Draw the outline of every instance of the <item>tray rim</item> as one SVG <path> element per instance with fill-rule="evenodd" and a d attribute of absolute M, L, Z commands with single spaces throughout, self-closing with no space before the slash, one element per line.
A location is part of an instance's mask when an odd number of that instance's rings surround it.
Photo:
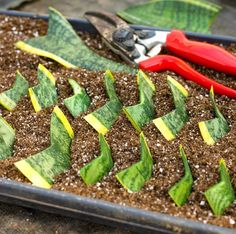
<path fill-rule="evenodd" d="M 117 204 L 99 199 L 96 199 L 77 195 L 52 189 L 49 190 L 35 187 L 31 185 L 25 184 L 8 179 L 0 178 L 0 201 L 11 204 L 34 208 L 51 213 L 73 217 L 77 217 L 104 224 L 115 226 L 120 226 L 128 228 L 135 231 L 143 231 L 150 233 L 169 234 L 177 232 L 186 233 L 198 233 L 231 234 L 235 233 L 235 229 L 221 227 L 214 225 L 201 223 L 201 222 L 170 215 Z M 236 37 L 216 35 L 210 35 L 188 32 L 185 33 L 189 38 L 196 39 L 213 43 L 218 42 L 223 44 L 236 43 Z M 96 33 L 96 29 L 84 19 L 69 18 L 68 20 L 76 30 L 91 33 Z M 48 15 L 40 15 L 33 13 L 14 11 L 5 11 L 0 10 L 0 15 L 27 17 L 38 19 L 48 20 Z M 161 30 L 168 31 L 154 27 L 148 27 L 137 25 L 131 25 L 135 29 Z"/>

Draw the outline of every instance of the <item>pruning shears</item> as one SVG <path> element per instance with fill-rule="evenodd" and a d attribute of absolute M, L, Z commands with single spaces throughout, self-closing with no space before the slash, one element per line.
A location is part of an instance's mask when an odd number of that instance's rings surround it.
<path fill-rule="evenodd" d="M 236 98 L 236 90 L 225 86 L 207 77 L 195 70 L 183 60 L 177 57 L 169 55 L 159 55 L 164 45 L 172 53 L 180 57 L 200 65 L 222 72 L 236 76 L 236 57 L 225 50 L 217 46 L 203 42 L 194 41 L 187 39 L 184 33 L 180 30 L 164 31 L 136 30 L 132 29 L 127 23 L 115 15 L 111 13 L 100 11 L 90 11 L 85 13 L 85 17 L 98 31 L 106 45 L 115 53 L 119 55 L 130 64 L 143 70 L 159 72 L 161 71 L 170 70 L 180 75 L 184 78 L 192 81 L 208 89 L 209 89 L 213 86 L 215 93 L 228 96 L 232 98 Z"/>

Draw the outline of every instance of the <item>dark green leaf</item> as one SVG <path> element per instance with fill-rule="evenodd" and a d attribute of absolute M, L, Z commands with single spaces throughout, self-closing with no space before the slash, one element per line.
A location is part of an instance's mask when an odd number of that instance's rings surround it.
<path fill-rule="evenodd" d="M 108 174 L 108 172 L 112 169 L 113 165 L 113 162 L 110 148 L 102 134 L 99 134 L 100 150 L 101 154 L 95 159 L 80 169 L 80 175 L 84 181 L 87 185 L 91 185 L 96 183 L 100 181 L 104 176 Z"/>
<path fill-rule="evenodd" d="M 155 0 L 142 4 L 134 5 L 125 10 L 118 12 L 118 15 L 127 21 L 134 24 L 151 26 L 155 26 L 160 28 L 171 29 L 173 28 L 191 31 L 209 33 L 209 28 L 217 15 L 221 7 L 215 4 L 206 1 L 194 0 Z"/>
<path fill-rule="evenodd" d="M 123 187 L 130 191 L 135 192 L 136 192 L 140 191 L 143 186 L 144 186 L 145 182 L 151 178 L 152 172 L 153 162 L 151 154 L 146 141 L 144 137 L 143 133 L 140 134 L 141 154 L 141 160 L 133 165 L 121 171 L 116 174 L 116 177 Z"/>
<path fill-rule="evenodd" d="M 170 189 L 168 193 L 174 201 L 177 206 L 181 206 L 185 204 L 191 192 L 193 181 L 193 180 L 190 168 L 188 164 L 187 158 L 183 149 L 181 145 L 180 148 L 180 154 L 184 165 L 184 169 L 185 173 L 183 178 L 172 187 Z"/>
<path fill-rule="evenodd" d="M 74 91 L 74 95 L 70 97 L 65 99 L 64 102 L 65 105 L 74 118 L 78 117 L 80 114 L 86 111 L 90 105 L 90 99 L 86 92 L 77 82 L 72 79 L 68 79 L 69 82 Z"/>
<path fill-rule="evenodd" d="M 222 215 L 225 209 L 231 205 L 235 199 L 235 195 L 234 190 L 231 183 L 229 174 L 224 160 L 222 158 L 220 161 L 220 169 L 219 167 L 220 175 L 220 181 L 219 183 L 214 185 L 205 192 L 205 196 L 212 210 L 215 215 Z"/>

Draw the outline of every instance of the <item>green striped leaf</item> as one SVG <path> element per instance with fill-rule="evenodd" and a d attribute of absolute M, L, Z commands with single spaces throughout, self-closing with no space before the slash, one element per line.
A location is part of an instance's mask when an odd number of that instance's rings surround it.
<path fill-rule="evenodd" d="M 153 162 L 151 154 L 143 133 L 140 134 L 141 154 L 141 160 L 128 168 L 125 169 L 117 173 L 116 176 L 117 180 L 121 183 L 123 187 L 130 191 L 135 192 L 137 192 L 141 190 L 145 183 L 147 181 L 151 178 L 153 165 Z"/>
<path fill-rule="evenodd" d="M 55 176 L 59 175 L 69 169 L 71 164 L 70 161 L 70 147 L 72 140 L 73 136 L 73 131 L 70 124 L 61 110 L 56 106 L 53 111 L 51 119 L 50 132 L 50 137 L 51 145 L 44 150 L 38 153 L 20 161 L 16 162 L 15 165 L 35 186 L 46 188 L 50 188 L 53 183 Z"/>
<path fill-rule="evenodd" d="M 13 146 L 15 139 L 15 131 L 7 122 L 4 118 L 0 116 L 0 160 L 2 160 L 11 156 L 12 156 Z"/>
<path fill-rule="evenodd" d="M 141 132 L 141 128 L 146 124 L 148 123 L 154 118 L 155 114 L 155 107 L 152 99 L 155 91 L 155 86 L 143 71 L 139 70 L 137 78 L 137 82 L 139 86 L 139 89 L 140 103 L 136 105 L 127 107 L 124 107 L 123 110 L 129 120 L 134 127 L 138 132 Z"/>
<path fill-rule="evenodd" d="M 168 84 L 171 89 L 176 109 L 167 114 L 163 116 L 153 120 L 154 123 L 159 130 L 162 134 L 167 140 L 171 140 L 175 139 L 177 135 L 181 130 L 189 118 L 188 115 L 185 105 L 186 97 L 187 99 L 188 94 L 187 90 L 179 83 L 171 77 L 169 76 L 168 75 L 167 80 Z"/>
<path fill-rule="evenodd" d="M 160 28 L 171 29 L 173 28 L 185 30 L 205 33 L 209 33 L 209 29 L 213 21 L 221 8 L 219 5 L 214 4 L 207 1 L 199 0 L 154 0 L 146 3 L 141 4 L 133 5 L 126 9 L 117 13 L 121 17 L 127 21 L 134 24 L 151 26 L 155 26 Z"/>
<path fill-rule="evenodd" d="M 173 186 L 172 186 L 168 192 L 168 193 L 170 196 L 174 201 L 176 205 L 180 207 L 186 203 L 189 196 L 191 192 L 193 181 L 191 170 L 188 164 L 187 158 L 184 151 L 182 146 L 180 146 L 180 153 L 184 166 L 184 173 L 185 173 L 183 178 Z"/>
<path fill-rule="evenodd" d="M 205 143 L 209 145 L 213 145 L 230 131 L 230 128 L 228 123 L 227 122 L 227 121 L 221 113 L 219 109 L 216 104 L 214 96 L 214 93 L 213 86 L 210 91 L 210 99 L 213 106 L 216 117 L 215 119 L 204 121 L 198 123 L 201 134 Z"/>
<path fill-rule="evenodd" d="M 111 151 L 109 146 L 105 139 L 104 135 L 103 134 L 99 134 L 100 152 L 100 156 L 93 160 L 89 163 L 80 169 L 80 175 L 85 183 L 88 185 L 91 185 L 96 183 L 102 180 L 103 177 L 109 173 L 113 166 L 113 162 L 111 154 Z"/>
<path fill-rule="evenodd" d="M 24 41 L 20 41 L 15 44 L 18 48 L 30 53 L 50 58 L 69 68 L 85 68 L 89 70 L 104 70 L 109 69 L 113 71 L 128 72 L 134 72 L 136 71 L 126 65 L 115 62 L 100 56 L 88 48 L 83 42 L 74 30 L 70 24 L 59 12 L 54 9 L 50 7 L 49 10 L 49 23 L 47 35 L 40 37 L 28 39 Z"/>
<path fill-rule="evenodd" d="M 216 184 L 211 187 L 204 193 L 207 200 L 212 210 L 215 215 L 221 215 L 225 212 L 223 211 L 228 207 L 234 202 L 235 198 L 235 193 L 231 183 L 230 175 L 229 174 L 224 160 L 222 159 L 221 158 L 219 167 L 220 177 L 220 182 Z"/>
<path fill-rule="evenodd" d="M 40 111 L 42 109 L 49 107 L 53 105 L 57 102 L 56 80 L 53 76 L 43 65 L 39 64 L 38 69 L 38 76 L 39 84 L 36 86 L 29 88 L 29 92 L 32 103 L 34 108 L 36 112 Z"/>
<path fill-rule="evenodd" d="M 19 71 L 17 71 L 16 75 L 16 79 L 14 83 L 12 88 L 1 93 L 0 94 L 0 104 L 8 110 L 11 111 L 17 106 L 17 104 L 23 96 L 27 94 L 28 88 L 28 81 L 23 77 Z"/>
<path fill-rule="evenodd" d="M 105 105 L 91 113 L 85 116 L 84 118 L 98 133 L 102 133 L 104 135 L 107 133 L 117 119 L 119 115 L 122 108 L 122 105 L 117 96 L 115 90 L 114 83 L 115 85 L 115 80 L 112 74 L 109 70 L 107 70 L 104 76 L 104 81 L 107 94 L 110 100 Z"/>
<path fill-rule="evenodd" d="M 65 105 L 71 114 L 74 118 L 78 117 L 80 114 L 86 111 L 90 105 L 90 99 L 85 90 L 85 89 L 80 86 L 77 82 L 72 79 L 68 79 L 68 81 L 73 89 L 74 95 L 70 97 L 65 99 L 64 102 Z"/>

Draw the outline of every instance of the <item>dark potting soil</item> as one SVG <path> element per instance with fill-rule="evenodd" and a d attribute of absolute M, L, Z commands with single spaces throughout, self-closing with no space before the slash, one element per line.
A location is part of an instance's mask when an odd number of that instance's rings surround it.
<path fill-rule="evenodd" d="M 111 172 L 100 182 L 93 186 L 86 186 L 78 174 L 79 169 L 99 154 L 98 133 L 82 118 L 87 114 L 102 106 L 107 100 L 103 83 L 103 72 L 92 72 L 82 69 L 74 70 L 66 68 L 51 60 L 26 53 L 16 49 L 14 45 L 16 41 L 45 34 L 48 25 L 45 21 L 22 18 L 0 16 L 0 92 L 10 88 L 14 82 L 17 69 L 22 73 L 32 86 L 37 84 L 37 67 L 40 62 L 53 73 L 57 80 L 58 104 L 69 120 L 75 133 L 71 149 L 71 169 L 57 178 L 52 188 L 89 197 L 101 199 L 124 205 L 160 212 L 226 227 L 236 228 L 236 201 L 227 209 L 222 216 L 217 217 L 213 215 L 203 193 L 211 186 L 218 182 L 219 178 L 218 168 L 220 158 L 224 158 L 231 176 L 233 185 L 236 190 L 236 101 L 223 96 L 216 95 L 217 104 L 230 125 L 231 129 L 229 133 L 213 146 L 207 146 L 203 141 L 198 128 L 198 122 L 214 118 L 214 113 L 209 98 L 208 91 L 189 81 L 185 81 L 179 76 L 172 72 L 148 73 L 157 90 L 154 98 L 157 118 L 174 109 L 172 95 L 165 78 L 170 75 L 181 83 L 188 90 L 190 95 L 187 101 L 187 107 L 190 119 L 176 139 L 170 142 L 166 141 L 153 123 L 147 124 L 143 129 L 145 135 L 153 157 L 154 164 L 152 177 L 138 193 L 129 193 L 118 183 L 114 175 L 119 171 L 139 161 L 139 135 L 122 113 L 106 137 L 111 148 L 114 166 Z M 18 161 L 42 150 L 49 145 L 49 131 L 50 119 L 53 107 L 43 110 L 36 114 L 33 109 L 29 96 L 22 98 L 15 111 L 9 112 L 0 106 L 0 113 L 16 130 L 16 140 L 14 146 L 13 156 L 0 162 L 0 176 L 6 178 L 26 183 L 30 183 L 16 168 L 13 164 Z M 178 208 L 168 195 L 168 189 L 183 176 L 183 167 L 178 148 L 181 143 L 187 155 L 194 179 L 193 189 L 188 201 L 184 206 Z M 67 78 L 74 78 L 85 88 L 93 102 L 87 112 L 74 120 L 63 104 L 63 99 L 72 95 L 72 90 L 67 82 Z M 139 100 L 138 89 L 135 76 L 119 73 L 114 73 L 117 93 L 124 106 L 135 105 Z M 98 37 L 83 35 L 85 42 L 98 53 L 104 56 L 117 61 L 122 61 L 106 48 Z M 230 87 L 236 89 L 235 77 L 227 75 L 192 64 L 194 68 L 214 79 Z M 236 56 L 236 45 L 230 45 L 225 48 Z"/>

